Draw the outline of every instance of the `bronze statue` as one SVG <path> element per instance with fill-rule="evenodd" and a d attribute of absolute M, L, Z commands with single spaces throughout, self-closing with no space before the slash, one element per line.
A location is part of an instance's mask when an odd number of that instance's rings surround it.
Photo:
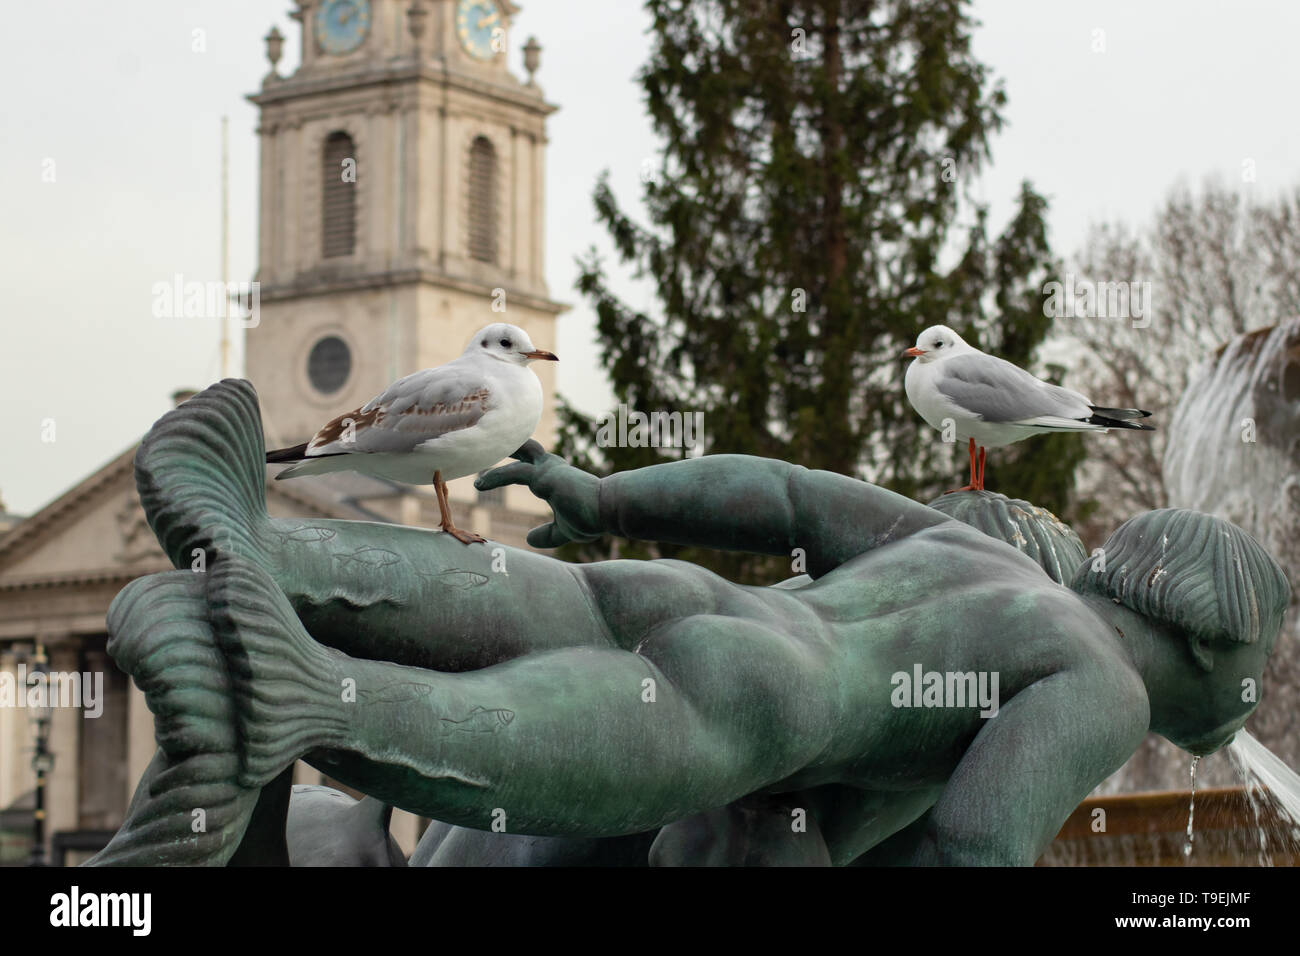
<path fill-rule="evenodd" d="M 1153 511 L 1130 520 L 1062 586 L 1017 548 L 930 508 L 862 481 L 770 460 L 716 454 L 597 479 L 530 443 L 478 485 L 524 484 L 552 506 L 555 520 L 528 535 L 536 548 L 607 535 L 805 558 L 812 581 L 801 587 L 741 587 L 692 564 L 668 560 L 570 564 L 524 550 L 465 547 L 441 532 L 363 522 L 270 519 L 265 512 L 262 430 L 252 386 L 232 379 L 211 387 L 156 423 L 137 454 L 137 482 L 151 526 L 178 569 L 206 553 L 204 573 L 181 570 L 132 582 L 110 609 L 111 652 L 142 688 L 157 719 L 159 754 L 140 786 L 123 828 L 95 863 L 238 863 L 278 824 L 290 765 L 299 758 L 378 800 L 464 828 L 545 837 L 608 838 L 659 831 L 649 852 L 652 862 L 1032 864 L 1082 797 L 1130 756 L 1149 729 L 1200 755 L 1226 744 L 1257 705 L 1259 681 L 1290 597 L 1279 566 L 1243 531 L 1217 518 L 1182 510 Z"/>

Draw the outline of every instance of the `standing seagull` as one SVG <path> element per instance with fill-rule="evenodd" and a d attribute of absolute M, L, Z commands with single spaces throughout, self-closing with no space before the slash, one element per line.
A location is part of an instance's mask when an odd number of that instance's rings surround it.
<path fill-rule="evenodd" d="M 553 353 L 535 348 L 526 332 L 516 326 L 500 323 L 487 326 L 476 334 L 460 357 L 444 365 L 410 374 L 358 409 L 331 420 L 307 443 L 266 453 L 267 463 L 298 462 L 277 474 L 276 479 L 348 470 L 412 484 L 433 483 L 440 511 L 442 529 L 466 544 L 485 541 L 481 535 L 454 527 L 447 497 L 447 481 L 481 471 L 513 453 L 531 437 L 540 419 L 543 403 L 541 383 L 528 364 L 534 360 L 559 361 Z"/>
<path fill-rule="evenodd" d="M 984 490 L 985 448 L 1011 444 L 1040 433 L 1059 431 L 1107 431 L 1112 428 L 1153 431 L 1152 426 L 1130 421 L 1152 415 L 1145 410 L 1099 407 L 1078 392 L 1044 382 L 1013 364 L 972 347 L 951 329 L 941 325 L 926 329 L 903 355 L 915 358 L 906 372 L 905 389 L 910 403 L 928 424 L 942 431 L 947 420 L 952 422 L 958 440 L 969 440 L 970 482 L 960 490 Z"/>

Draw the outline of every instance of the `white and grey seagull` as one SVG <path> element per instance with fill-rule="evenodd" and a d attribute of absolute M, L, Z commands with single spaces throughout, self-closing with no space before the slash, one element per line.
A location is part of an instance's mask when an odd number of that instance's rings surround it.
<path fill-rule="evenodd" d="M 447 496 L 447 481 L 481 471 L 513 453 L 531 437 L 540 419 L 543 403 L 542 383 L 528 365 L 535 360 L 558 361 L 554 353 L 536 348 L 525 331 L 513 325 L 498 323 L 479 330 L 459 358 L 441 366 L 419 371 L 400 379 L 360 408 L 334 418 L 303 444 L 266 453 L 267 463 L 295 463 L 275 475 L 277 479 L 349 470 L 411 484 L 433 484 L 440 511 L 442 529 L 467 544 L 486 540 L 480 535 L 454 527 Z"/>
<path fill-rule="evenodd" d="M 985 448 L 1011 444 L 1037 434 L 1061 431 L 1107 431 L 1112 428 L 1152 431 L 1153 427 L 1132 420 L 1151 416 L 1147 410 L 1096 406 L 1081 393 L 1042 381 L 1016 365 L 972 347 L 950 328 L 940 325 L 927 328 L 904 354 L 915 358 L 906 371 L 905 390 L 910 403 L 929 425 L 942 431 L 950 420 L 957 440 L 967 440 L 970 458 L 970 482 L 958 491 L 984 490 Z"/>

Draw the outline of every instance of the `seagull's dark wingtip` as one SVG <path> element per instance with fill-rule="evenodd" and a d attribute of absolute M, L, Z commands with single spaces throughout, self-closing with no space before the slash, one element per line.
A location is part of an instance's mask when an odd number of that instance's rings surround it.
<path fill-rule="evenodd" d="M 307 442 L 295 446 L 269 451 L 265 455 L 266 464 L 302 461 L 306 456 Z"/>
<path fill-rule="evenodd" d="M 1095 414 L 1085 420 L 1090 424 L 1098 425 L 1108 428 L 1153 431 L 1157 430 L 1155 426 L 1133 421 L 1120 419 Z"/>

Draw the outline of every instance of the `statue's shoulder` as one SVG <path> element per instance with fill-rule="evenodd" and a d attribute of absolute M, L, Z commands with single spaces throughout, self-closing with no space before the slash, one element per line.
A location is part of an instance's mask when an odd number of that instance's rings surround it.
<path fill-rule="evenodd" d="M 1031 602 L 1036 616 L 1043 621 L 1043 627 L 1054 635 L 1062 668 L 1107 689 L 1104 695 L 1112 704 L 1146 702 L 1146 688 L 1124 646 L 1126 637 L 1114 623 L 1103 618 L 1076 592 L 1069 588 L 1049 583 L 1035 591 L 1027 600 Z"/>

